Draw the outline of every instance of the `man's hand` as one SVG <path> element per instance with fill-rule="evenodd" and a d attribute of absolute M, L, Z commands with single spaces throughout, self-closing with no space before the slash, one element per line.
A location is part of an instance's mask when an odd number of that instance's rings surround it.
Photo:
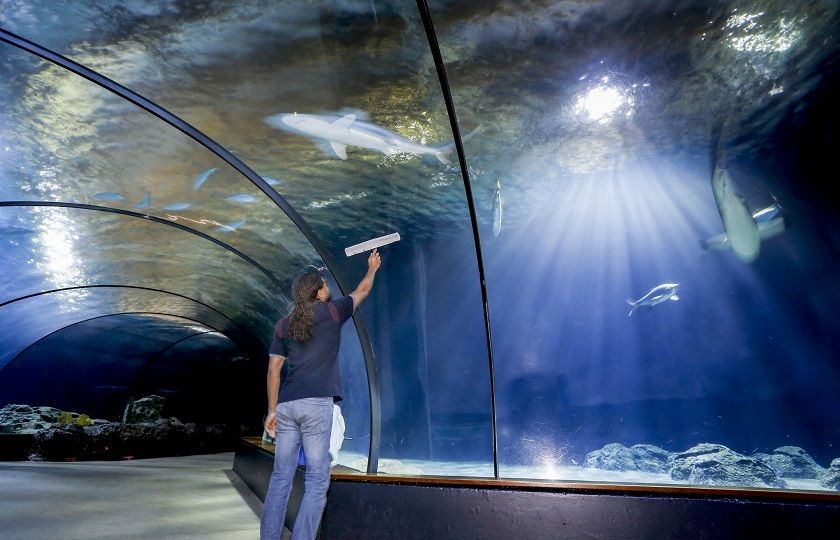
<path fill-rule="evenodd" d="M 371 253 L 369 257 L 368 262 L 369 271 L 376 272 L 379 268 L 381 264 L 381 257 L 379 254 L 377 249 L 374 249 Z"/>
<path fill-rule="evenodd" d="M 272 438 L 276 438 L 276 416 L 274 412 L 270 412 L 267 417 L 264 424 L 265 430 Z"/>
<path fill-rule="evenodd" d="M 371 253 L 368 259 L 368 269 L 366 274 L 354 291 L 349 294 L 353 299 L 353 304 L 354 310 L 366 299 L 370 292 L 373 285 L 376 273 L 381 264 L 381 258 L 376 248 Z"/>

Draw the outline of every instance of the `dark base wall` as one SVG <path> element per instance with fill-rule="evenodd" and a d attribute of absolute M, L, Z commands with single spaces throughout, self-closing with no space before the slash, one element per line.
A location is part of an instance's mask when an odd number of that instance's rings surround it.
<path fill-rule="evenodd" d="M 381 484 L 336 481 L 332 484 L 322 525 L 324 539 L 390 538 L 409 539 L 447 538 L 524 539 L 580 539 L 585 538 L 634 539 L 815 538 L 835 538 L 840 530 L 840 505 L 823 503 L 814 504 L 720 499 L 506 490 Z"/>
<path fill-rule="evenodd" d="M 627 539 L 826 538 L 835 538 L 840 528 L 840 495 L 821 494 L 800 496 L 784 492 L 741 497 L 693 492 L 679 495 L 629 488 L 625 491 L 609 489 L 601 491 L 559 488 L 488 487 L 444 479 L 440 485 L 429 484 L 430 479 L 395 479 L 383 477 L 371 482 L 368 477 L 337 474 L 333 478 L 322 523 L 321 539 L 472 539 L 549 539 L 614 538 Z M 263 500 L 271 472 L 273 456 L 265 450 L 241 443 L 234 464 L 234 471 Z M 292 525 L 302 487 L 299 477 L 290 500 L 286 523 Z"/>

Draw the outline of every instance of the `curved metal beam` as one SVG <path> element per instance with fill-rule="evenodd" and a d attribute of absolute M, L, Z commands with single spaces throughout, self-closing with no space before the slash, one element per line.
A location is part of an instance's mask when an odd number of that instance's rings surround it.
<path fill-rule="evenodd" d="M 224 335 L 224 333 L 210 325 L 204 322 L 184 316 L 151 311 L 131 311 L 123 312 L 113 313 L 92 317 L 66 325 L 51 332 L 43 336 L 23 349 L 10 359 L 8 363 L 0 369 L 0 371 L 13 364 L 21 355 L 42 341 L 55 334 L 66 329 L 89 321 L 113 316 L 134 314 L 137 315 L 154 315 L 178 318 L 190 321 L 195 323 L 200 324 L 212 329 L 217 332 Z"/>
<path fill-rule="evenodd" d="M 350 285 L 324 243 L 293 207 L 257 174 L 228 150 L 196 128 L 157 104 L 95 71 L 35 43 L 0 28 L 0 40 L 42 58 L 76 74 L 140 107 L 183 133 L 208 149 L 242 174 L 275 203 L 292 221 L 310 242 L 334 277 L 342 294 L 350 294 Z M 376 473 L 378 465 L 381 425 L 380 394 L 375 356 L 367 329 L 360 309 L 354 313 L 353 317 L 364 355 L 369 387 L 371 418 L 371 434 L 368 465 L 368 473 Z"/>
<path fill-rule="evenodd" d="M 131 289 L 157 293 L 178 297 L 196 304 L 215 312 L 238 328 L 242 335 L 249 337 L 252 342 L 259 344 L 261 342 L 252 332 L 224 313 L 216 308 L 201 301 L 185 295 L 166 290 L 142 286 L 109 284 L 92 285 L 74 286 L 42 291 L 21 296 L 11 300 L 0 302 L 0 308 L 13 303 L 39 296 L 72 290 L 105 288 L 124 289 Z M 195 321 L 217 331 L 219 331 L 208 324 L 200 321 Z M 187 318 L 180 315 L 170 314 L 170 316 L 176 317 Z M 227 333 L 219 332 L 230 339 Z"/>
<path fill-rule="evenodd" d="M 163 225 L 174 227 L 207 240 L 231 252 L 259 270 L 275 284 L 283 290 L 283 284 L 268 270 L 257 262 L 232 246 L 200 231 L 173 221 L 162 218 L 128 210 L 88 204 L 50 201 L 0 201 L 0 207 L 26 207 L 30 206 L 70 208 L 112 213 L 137 218 Z"/>
<path fill-rule="evenodd" d="M 488 296 L 477 216 L 474 205 L 470 179 L 466 162 L 464 150 L 449 84 L 428 5 L 426 0 L 417 0 L 418 10 L 422 19 L 431 51 L 436 67 L 451 126 L 465 189 L 475 245 L 484 315 L 486 342 L 488 355 L 492 426 L 492 434 L 494 477 L 499 478 L 496 404 L 495 395 L 495 376 Z"/>
<path fill-rule="evenodd" d="M 129 387 L 129 395 L 135 395 L 134 390 L 140 381 L 145 375 L 152 365 L 156 364 L 161 357 L 168 351 L 180 344 L 195 337 L 211 334 L 218 333 L 216 330 L 209 330 L 207 331 L 195 332 L 180 339 L 174 341 L 165 347 L 157 351 L 148 361 L 144 362 L 140 369 L 138 371 Z M 229 337 L 223 334 L 220 334 L 230 341 L 231 341 Z"/>
<path fill-rule="evenodd" d="M 150 287 L 118 284 L 97 284 L 91 285 L 72 286 L 42 291 L 25 295 L 6 301 L 0 302 L 0 308 L 13 303 L 35 297 L 59 292 L 92 288 L 123 288 L 141 290 L 165 294 L 178 297 L 200 305 L 214 311 L 237 326 L 241 326 L 236 321 L 229 317 L 219 310 L 205 303 L 182 294 L 160 289 Z"/>

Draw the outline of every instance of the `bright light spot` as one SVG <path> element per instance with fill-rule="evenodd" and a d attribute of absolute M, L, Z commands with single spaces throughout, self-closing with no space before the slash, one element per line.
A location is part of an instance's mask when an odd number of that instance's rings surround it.
<path fill-rule="evenodd" d="M 573 108 L 575 114 L 586 117 L 589 121 L 596 121 L 602 124 L 608 123 L 611 119 L 620 114 L 627 116 L 633 116 L 634 97 L 619 87 L 604 85 L 600 85 L 590 89 L 576 99 Z M 605 76 L 604 81 L 608 80 Z"/>
<path fill-rule="evenodd" d="M 544 462 L 539 469 L 539 477 L 546 479 L 558 479 L 559 477 L 558 471 L 555 463 L 549 462 Z"/>
<path fill-rule="evenodd" d="M 769 95 L 776 95 L 782 93 L 784 90 L 784 86 L 776 86 L 775 83 L 771 89 L 770 88 Z"/>
<path fill-rule="evenodd" d="M 772 52 L 784 52 L 793 46 L 801 37 L 802 32 L 790 21 L 783 18 L 776 21 L 760 22 L 765 13 L 733 15 L 729 18 L 724 26 L 724 30 L 728 30 L 729 46 L 738 51 L 767 53 Z"/>

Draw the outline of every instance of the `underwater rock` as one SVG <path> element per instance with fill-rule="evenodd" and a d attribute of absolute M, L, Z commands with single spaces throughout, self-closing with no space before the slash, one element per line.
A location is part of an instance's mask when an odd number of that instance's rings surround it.
<path fill-rule="evenodd" d="M 58 459 L 75 458 L 88 453 L 88 440 L 86 436 L 84 427 L 74 424 L 54 424 L 44 429 L 39 431 L 34 435 L 33 452 L 41 459 L 55 459 L 56 453 L 61 455 Z"/>
<path fill-rule="evenodd" d="M 0 433 L 32 434 L 57 422 L 61 410 L 51 407 L 33 407 L 28 405 L 16 404 L 10 404 L 0 409 Z"/>
<path fill-rule="evenodd" d="M 602 449 L 591 452 L 586 455 L 585 462 L 586 467 L 617 471 L 638 471 L 656 473 L 667 473 L 670 469 L 672 458 L 671 453 L 656 446 L 645 444 L 638 444 L 628 448 L 618 442 L 605 445 Z"/>
<path fill-rule="evenodd" d="M 671 474 L 673 480 L 699 485 L 769 487 L 784 488 L 788 485 L 776 476 L 774 470 L 757 459 L 739 454 L 722 445 L 707 443 L 702 443 L 684 452 L 675 454 Z"/>
<path fill-rule="evenodd" d="M 130 400 L 127 405 L 123 417 L 123 423 L 128 424 L 152 424 L 162 417 L 162 412 L 165 401 L 164 397 L 156 395 L 152 395 L 136 400 Z"/>
<path fill-rule="evenodd" d="M 801 448 L 793 446 L 784 446 L 775 449 L 772 454 L 758 453 L 752 456 L 772 468 L 778 477 L 808 479 L 817 479 L 826 473 L 826 469 L 820 466 Z"/>
<path fill-rule="evenodd" d="M 824 488 L 840 491 L 840 458 L 837 458 L 832 461 L 828 470 L 822 478 L 820 482 L 821 486 L 826 487 Z"/>
<path fill-rule="evenodd" d="M 36 433 L 34 437 L 33 450 L 29 460 L 64 460 L 121 459 L 184 455 L 228 451 L 234 447 L 238 433 L 222 424 L 203 425 L 192 423 L 183 424 L 176 419 L 159 419 L 153 424 L 126 424 L 111 422 L 84 427 L 72 424 L 66 425 L 55 424 Z"/>
<path fill-rule="evenodd" d="M 71 424 L 78 423 L 81 419 L 94 425 L 108 422 L 104 419 L 91 419 L 78 413 L 62 411 L 56 408 L 45 406 L 34 407 L 20 404 L 10 404 L 0 409 L 0 434 L 33 434 L 54 424 L 59 423 Z"/>

